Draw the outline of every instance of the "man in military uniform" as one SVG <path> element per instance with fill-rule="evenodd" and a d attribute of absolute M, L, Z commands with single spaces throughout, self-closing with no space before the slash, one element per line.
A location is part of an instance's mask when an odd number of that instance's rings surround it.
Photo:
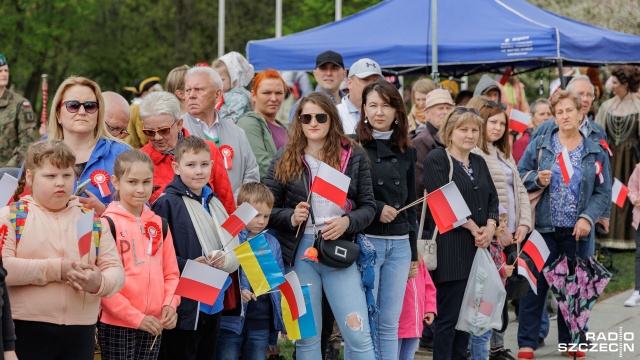
<path fill-rule="evenodd" d="M 0 167 L 20 167 L 25 158 L 28 146 L 36 140 L 36 119 L 30 103 L 27 99 L 8 89 L 9 77 L 9 68 L 5 57 L 0 53 Z"/>

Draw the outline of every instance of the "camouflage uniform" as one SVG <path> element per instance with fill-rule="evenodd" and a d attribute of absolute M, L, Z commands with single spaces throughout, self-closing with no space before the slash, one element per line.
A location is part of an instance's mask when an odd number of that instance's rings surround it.
<path fill-rule="evenodd" d="M 12 91 L 7 88 L 0 100 L 0 167 L 20 167 L 25 158 L 28 146 L 37 139 L 36 134 L 36 120 L 33 110 L 29 101 L 25 98 Z"/>

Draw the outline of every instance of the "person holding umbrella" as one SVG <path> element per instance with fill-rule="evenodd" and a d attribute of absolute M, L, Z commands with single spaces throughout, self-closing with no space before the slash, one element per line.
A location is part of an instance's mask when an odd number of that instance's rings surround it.
<path fill-rule="evenodd" d="M 560 90 L 552 97 L 551 108 L 558 127 L 550 132 L 531 141 L 518 165 L 518 169 L 528 192 L 544 189 L 536 208 L 535 228 L 541 233 L 550 252 L 545 265 L 550 265 L 559 257 L 564 255 L 571 260 L 577 255 L 582 259 L 586 259 L 588 254 L 588 240 L 595 222 L 609 204 L 611 197 L 611 183 L 609 169 L 609 158 L 601 146 L 586 138 L 579 130 L 581 101 L 575 94 Z M 531 288 L 525 297 L 520 300 L 518 339 L 520 349 L 518 359 L 533 359 L 538 343 L 538 336 L 543 308 L 549 285 L 540 272 L 537 276 L 537 295 Z M 563 313 L 558 313 L 558 331 L 559 343 L 570 344 L 572 340 Z M 562 353 L 580 359 L 585 359 L 584 351 Z"/>

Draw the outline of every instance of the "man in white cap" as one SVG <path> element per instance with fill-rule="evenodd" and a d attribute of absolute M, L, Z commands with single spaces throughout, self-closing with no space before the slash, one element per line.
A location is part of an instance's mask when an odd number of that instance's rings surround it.
<path fill-rule="evenodd" d="M 423 126 L 425 126 L 422 132 L 415 131 L 419 134 L 411 141 L 417 151 L 416 176 L 416 187 L 419 195 L 424 191 L 423 180 L 423 162 L 430 151 L 439 147 L 445 147 L 446 145 L 441 143 L 438 133 L 439 129 L 445 118 L 454 106 L 453 100 L 448 90 L 442 89 L 435 89 L 427 94 L 425 113 L 426 118 L 425 125 L 421 125 L 418 129 Z"/>
<path fill-rule="evenodd" d="M 373 60 L 368 58 L 364 58 L 355 62 L 350 68 L 348 73 L 347 84 L 349 91 L 348 95 L 344 96 L 341 103 L 337 105 L 341 122 L 342 122 L 344 133 L 348 135 L 354 134 L 358 122 L 360 118 L 360 111 L 362 104 L 362 92 L 367 85 L 377 80 L 382 78 L 382 73 L 379 64 Z"/>

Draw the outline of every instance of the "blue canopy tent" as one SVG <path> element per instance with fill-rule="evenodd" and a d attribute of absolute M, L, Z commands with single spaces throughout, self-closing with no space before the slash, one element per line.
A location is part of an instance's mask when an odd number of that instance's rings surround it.
<path fill-rule="evenodd" d="M 616 63 L 640 63 L 640 37 L 607 30 L 572 20 L 541 9 L 521 0 L 442 0 L 438 2 L 437 45 L 439 71 L 455 76 L 468 75 L 485 71 L 495 71 L 503 67 L 538 68 L 559 64 L 570 65 L 596 65 Z M 387 70 L 397 73 L 416 71 L 425 72 L 425 67 L 431 66 L 431 0 L 387 0 L 342 20 L 288 36 L 248 42 L 246 49 L 248 58 L 257 71 L 272 68 L 280 70 L 313 70 L 317 54 L 329 49 L 342 53 L 347 67 L 360 58 L 367 57 L 374 59 Z"/>

